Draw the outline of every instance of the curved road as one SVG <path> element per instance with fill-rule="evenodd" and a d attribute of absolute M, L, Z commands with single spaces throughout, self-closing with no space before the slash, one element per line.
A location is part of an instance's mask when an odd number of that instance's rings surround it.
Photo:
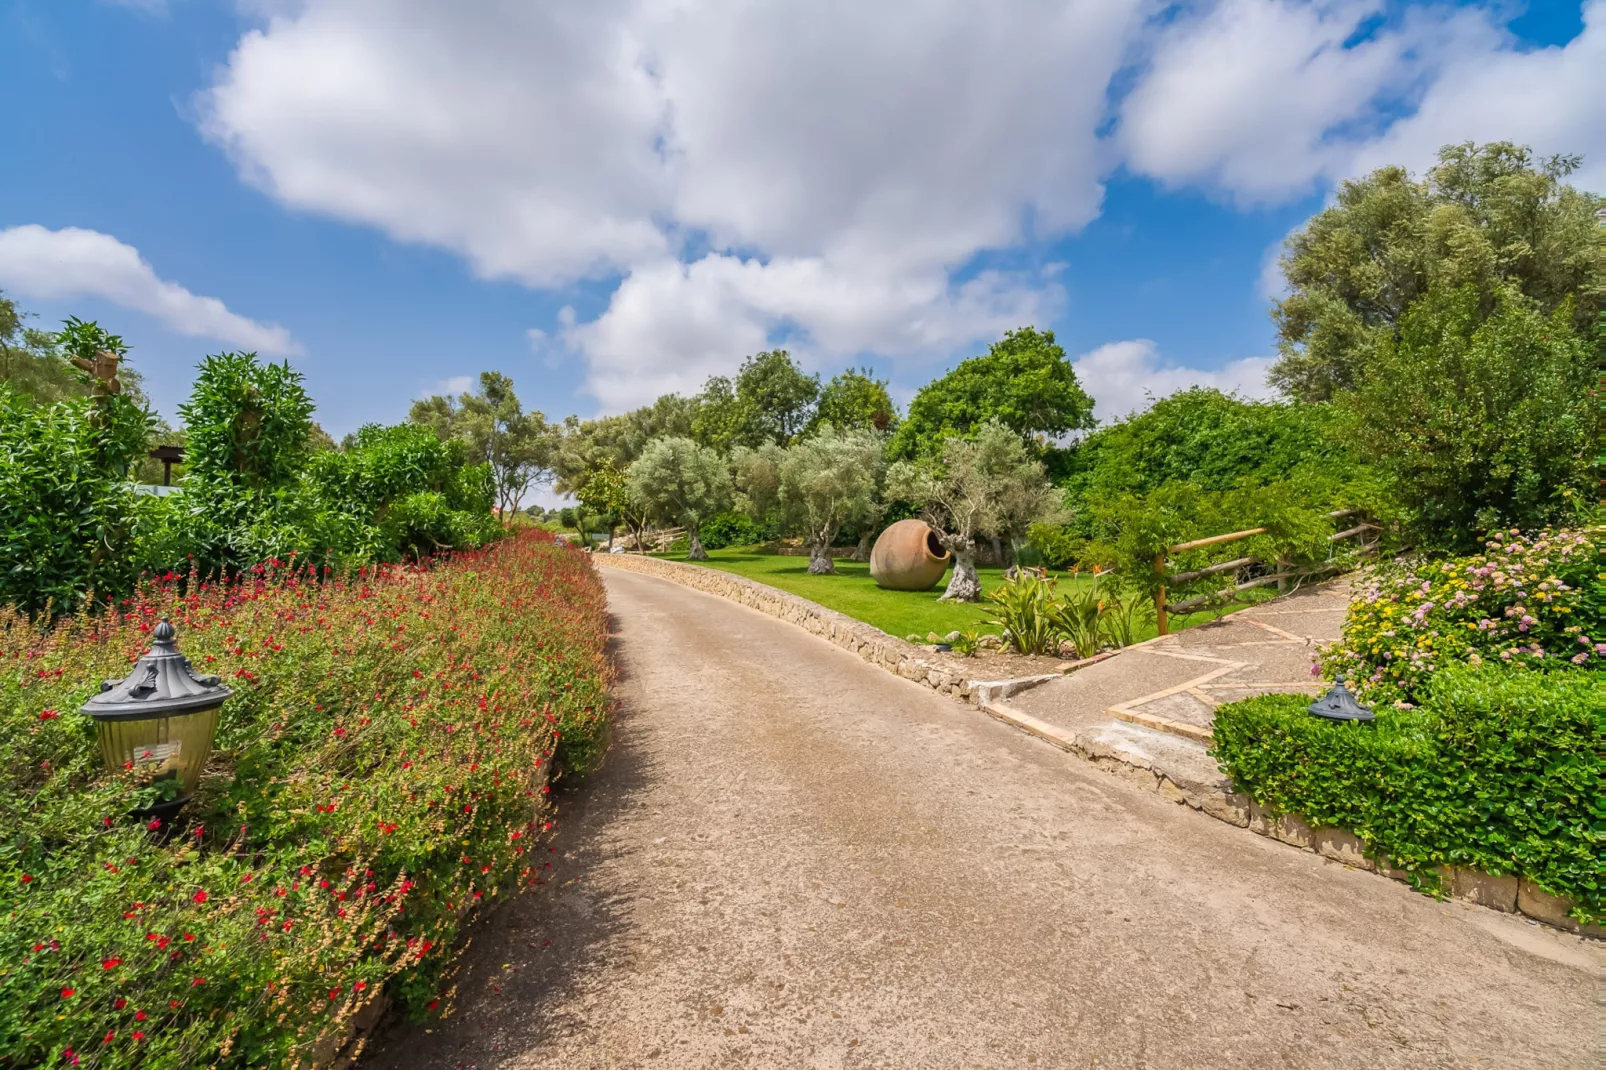
<path fill-rule="evenodd" d="M 606 570 L 622 668 L 616 742 L 603 773 L 565 804 L 552 887 L 510 902 L 477 929 L 458 983 L 456 1016 L 430 1026 L 394 1028 L 363 1061 L 364 1068 L 865 1067 L 1581 1067 L 1597 1065 L 1596 947 L 1485 909 L 1448 904 L 1193 813 L 755 611 L 646 576 Z"/>

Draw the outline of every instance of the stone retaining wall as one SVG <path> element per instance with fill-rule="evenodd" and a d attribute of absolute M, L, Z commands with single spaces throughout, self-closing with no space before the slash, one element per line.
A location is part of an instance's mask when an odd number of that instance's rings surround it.
<path fill-rule="evenodd" d="M 971 701 L 979 685 L 961 677 L 921 648 L 852 618 L 797 596 L 758 582 L 710 568 L 631 554 L 597 554 L 592 557 L 597 564 L 650 575 L 734 601 L 792 624 L 829 641 L 871 663 L 937 691 Z"/>

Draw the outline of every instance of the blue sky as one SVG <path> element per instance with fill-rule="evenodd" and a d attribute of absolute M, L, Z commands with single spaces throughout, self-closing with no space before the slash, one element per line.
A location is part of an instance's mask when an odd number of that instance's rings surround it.
<path fill-rule="evenodd" d="M 0 286 L 48 326 L 70 313 L 98 320 L 127 337 L 159 409 L 172 416 L 201 354 L 236 347 L 278 352 L 302 370 L 329 431 L 402 418 L 412 398 L 488 367 L 511 373 L 528 403 L 554 417 L 618 410 L 733 368 L 747 352 L 779 341 L 823 372 L 866 363 L 892 379 L 900 398 L 1016 322 L 1053 326 L 1109 417 L 1192 381 L 1258 391 L 1272 346 L 1267 265 L 1280 239 L 1321 206 L 1335 181 L 1388 161 L 1422 167 L 1442 141 L 1505 138 L 1587 155 L 1581 183 L 1600 190 L 1606 167 L 1606 2 L 1450 6 L 1249 0 L 1191 3 L 928 3 L 687 5 L 671 17 L 649 3 L 435 5 L 422 0 L 0 0 L 0 93 L 10 125 L 0 183 Z"/>

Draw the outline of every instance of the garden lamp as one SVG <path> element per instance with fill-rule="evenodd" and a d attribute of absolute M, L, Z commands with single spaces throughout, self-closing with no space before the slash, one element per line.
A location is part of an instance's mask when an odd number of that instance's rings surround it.
<path fill-rule="evenodd" d="M 1370 722 L 1375 720 L 1375 715 L 1370 709 L 1359 704 L 1355 697 L 1346 687 L 1343 675 L 1339 674 L 1335 680 L 1333 687 L 1324 695 L 1308 706 L 1308 712 L 1315 716 L 1334 721 L 1359 722 Z"/>
<path fill-rule="evenodd" d="M 176 814 L 196 788 L 213 746 L 221 705 L 232 693 L 216 675 L 196 676 L 189 661 L 175 646 L 175 628 L 166 617 L 154 629 L 152 645 L 124 679 L 104 681 L 101 693 L 84 704 L 81 711 L 96 720 L 104 758 L 109 770 L 134 768 L 155 782 L 170 781 L 169 795 L 134 813 L 140 819 L 153 818 L 165 824 Z"/>

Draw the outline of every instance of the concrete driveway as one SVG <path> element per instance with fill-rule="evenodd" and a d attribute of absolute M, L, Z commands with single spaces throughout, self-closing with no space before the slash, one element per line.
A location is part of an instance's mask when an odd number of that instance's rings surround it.
<path fill-rule="evenodd" d="M 897 678 L 795 628 L 732 603 L 646 576 L 606 571 L 622 669 L 615 746 L 602 773 L 564 801 L 552 885 L 509 903 L 476 929 L 457 982 L 454 1017 L 385 1033 L 361 1065 L 372 1068 L 857 1067 L 1596 1067 L 1598 948 L 1509 915 L 1428 899 L 1401 885 L 1247 833 L 1139 790 L 959 703 Z"/>

